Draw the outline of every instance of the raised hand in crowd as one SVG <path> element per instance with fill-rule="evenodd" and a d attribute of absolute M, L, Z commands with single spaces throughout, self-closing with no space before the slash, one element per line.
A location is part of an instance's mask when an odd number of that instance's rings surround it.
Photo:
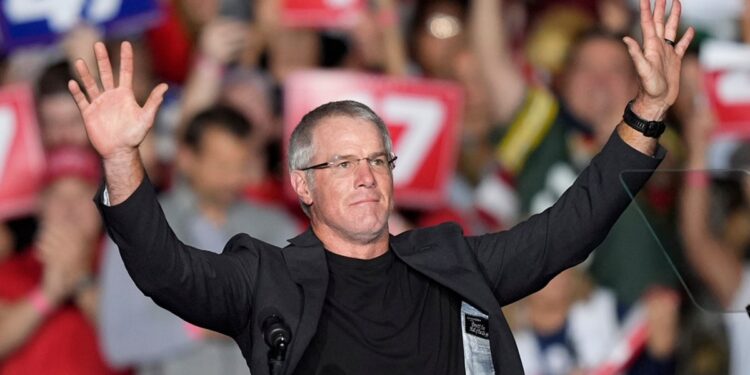
<path fill-rule="evenodd" d="M 44 189 L 39 200 L 39 226 L 32 248 L 11 256 L 0 273 L 4 280 L 13 280 L 3 290 L 0 306 L 0 358 L 9 355 L 22 346 L 39 338 L 35 333 L 41 324 L 63 310 L 76 311 L 78 322 L 85 324 L 86 317 L 91 325 L 97 321 L 97 294 L 93 277 L 95 252 L 100 243 L 101 223 L 97 210 L 90 202 L 98 180 L 98 160 L 87 151 L 75 151 L 69 148 L 52 150 L 48 155 Z M 12 293 L 19 293 L 18 287 L 26 288 L 27 298 L 17 298 Z M 50 325 L 44 325 L 42 329 L 49 329 Z"/>
<path fill-rule="evenodd" d="M 94 53 L 91 47 L 95 42 L 102 39 L 103 35 L 102 31 L 91 25 L 85 24 L 80 24 L 75 27 L 66 33 L 61 43 L 64 52 L 67 60 L 71 67 L 74 66 L 76 59 L 82 59 L 88 65 L 93 66 L 96 62 Z M 96 72 L 91 73 L 96 75 Z"/>
<path fill-rule="evenodd" d="M 701 100 L 695 100 L 691 109 L 689 115 L 683 116 L 682 123 L 683 136 L 687 150 L 687 163 L 686 167 L 690 170 L 702 170 L 707 168 L 707 155 L 715 125 L 715 118 L 705 99 Z"/>
<path fill-rule="evenodd" d="M 227 18 L 216 18 L 203 27 L 199 40 L 199 58 L 207 59 L 212 62 L 224 65 L 228 64 L 239 59 L 243 51 L 247 46 L 249 42 L 249 28 L 247 23 L 238 20 Z"/>
<path fill-rule="evenodd" d="M 179 118 L 179 123 L 183 124 L 198 112 L 212 105 L 218 101 L 223 82 L 224 71 L 228 65 L 239 60 L 250 43 L 250 26 L 242 21 L 226 18 L 216 18 L 203 27 L 199 39 L 198 50 L 183 92 Z"/>
<path fill-rule="evenodd" d="M 36 244 L 38 255 L 43 265 L 43 289 L 50 300 L 56 304 L 61 302 L 72 296 L 77 286 L 90 277 L 94 248 L 97 244 L 97 238 L 89 238 L 73 223 L 66 224 L 61 222 L 45 224 L 41 229 Z"/>
<path fill-rule="evenodd" d="M 41 262 L 43 271 L 39 299 L 45 302 L 30 302 L 26 300 L 5 305 L 0 302 L 0 360 L 24 344 L 32 335 L 49 313 L 70 300 L 75 303 L 93 324 L 96 320 L 97 294 L 91 276 L 94 250 L 99 238 L 92 239 L 87 236 L 73 223 L 62 225 L 54 224 L 41 227 L 36 244 L 37 256 Z"/>
<path fill-rule="evenodd" d="M 507 122 L 523 101 L 526 89 L 526 83 L 519 68 L 513 60 L 512 52 L 506 22 L 506 12 L 508 5 L 506 1 L 488 0 L 476 0 L 472 2 L 469 14 L 471 43 L 478 60 L 478 65 L 483 77 L 485 77 L 493 116 L 493 121 L 503 123 Z"/>
<path fill-rule="evenodd" d="M 391 75 L 402 76 L 407 74 L 408 62 L 404 38 L 400 25 L 398 3 L 393 0 L 379 0 L 372 3 L 375 5 L 359 16 L 357 22 L 351 30 L 352 50 L 353 64 L 356 68 L 379 71 Z"/>
<path fill-rule="evenodd" d="M 679 200 L 680 208 L 679 223 L 687 259 L 699 276 L 706 284 L 709 290 L 722 307 L 728 307 L 733 299 L 742 279 L 742 268 L 741 249 L 734 249 L 713 233 L 710 228 L 711 195 L 710 190 L 710 174 L 706 171 L 708 167 L 707 156 L 715 124 L 715 119 L 706 103 L 699 102 L 692 114 L 683 120 L 683 133 L 687 148 L 687 162 L 685 166 L 683 190 Z"/>
<path fill-rule="evenodd" d="M 76 60 L 75 67 L 84 86 L 83 91 L 76 81 L 70 80 L 69 88 L 81 112 L 89 139 L 92 145 L 102 158 L 104 166 L 110 204 L 120 203 L 132 193 L 143 178 L 143 169 L 138 150 L 139 146 L 152 126 L 157 111 L 168 86 L 162 83 L 154 88 L 143 106 L 136 102 L 132 87 L 133 73 L 133 51 L 129 42 L 123 42 L 121 46 L 119 80 L 116 84 L 108 54 L 103 43 L 97 42 L 94 47 L 102 88 L 101 91 L 84 60 Z"/>
<path fill-rule="evenodd" d="M 616 34 L 626 34 L 629 30 L 632 21 L 632 17 L 628 2 L 627 0 L 604 0 L 597 3 L 600 26 L 609 32 Z"/>

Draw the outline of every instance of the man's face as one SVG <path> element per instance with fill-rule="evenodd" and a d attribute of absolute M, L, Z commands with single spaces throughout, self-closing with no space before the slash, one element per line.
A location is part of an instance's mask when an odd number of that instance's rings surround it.
<path fill-rule="evenodd" d="M 593 127 L 598 139 L 607 140 L 613 129 L 620 121 L 625 104 L 636 95 L 637 83 L 634 67 L 626 50 L 621 44 L 613 40 L 602 38 L 594 38 L 583 42 L 583 45 L 579 46 L 566 70 L 562 90 L 563 98 L 575 115 Z"/>
<path fill-rule="evenodd" d="M 195 193 L 203 203 L 227 207 L 235 201 L 249 181 L 251 152 L 248 139 L 239 138 L 226 131 L 215 128 L 209 128 L 203 134 L 197 151 L 185 146 L 181 152 L 180 159 L 180 167 L 182 171 L 188 178 Z"/>
<path fill-rule="evenodd" d="M 366 160 L 362 160 L 343 173 L 330 168 L 310 171 L 315 176 L 306 182 L 310 195 L 301 197 L 304 202 L 311 205 L 311 217 L 314 227 L 324 227 L 347 239 L 362 242 L 372 241 L 387 233 L 387 221 L 393 206 L 393 181 L 390 167 L 376 168 L 370 166 Z M 386 151 L 376 126 L 365 120 L 341 116 L 325 118 L 313 131 L 313 156 L 310 165 L 333 161 L 344 157 L 363 158 L 381 154 Z"/>
<path fill-rule="evenodd" d="M 46 96 L 40 99 L 39 106 L 40 121 L 42 125 L 42 135 L 44 142 L 47 147 L 54 147 L 64 145 L 73 145 L 77 146 L 88 147 L 89 143 L 81 116 L 75 103 L 67 93 L 60 93 Z"/>

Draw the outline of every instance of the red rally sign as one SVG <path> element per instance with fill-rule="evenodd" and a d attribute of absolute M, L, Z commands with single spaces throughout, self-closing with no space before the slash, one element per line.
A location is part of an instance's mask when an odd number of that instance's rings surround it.
<path fill-rule="evenodd" d="M 397 205 L 419 208 L 434 207 L 445 201 L 447 186 L 454 173 L 457 159 L 458 133 L 463 103 L 462 91 L 456 84 L 440 81 L 409 78 L 402 78 L 334 71 L 309 71 L 292 74 L 285 84 L 285 147 L 294 128 L 305 114 L 319 105 L 338 100 L 353 100 L 369 105 L 387 124 L 393 141 L 394 152 L 398 157 L 394 171 L 394 185 Z M 288 186 L 288 193 L 294 197 L 292 190 Z"/>
<path fill-rule="evenodd" d="M 357 18 L 365 9 L 365 0 L 282 0 L 281 20 L 284 25 L 290 27 L 336 28 L 347 28 L 352 26 L 356 22 Z"/>
<path fill-rule="evenodd" d="M 34 110 L 33 99 L 31 89 L 27 86 L 16 85 L 0 89 L 0 220 L 28 213 L 34 209 L 37 193 L 40 188 L 45 166 L 44 155 Z"/>
<path fill-rule="evenodd" d="M 717 122 L 716 133 L 744 138 L 750 137 L 750 48 L 747 44 L 716 40 L 707 40 L 701 44 L 701 49 L 699 57 L 704 76 L 705 91 Z"/>
<path fill-rule="evenodd" d="M 707 72 L 704 77 L 706 85 L 708 98 L 717 122 L 717 134 L 729 134 L 744 138 L 750 137 L 750 70 L 724 70 Z"/>

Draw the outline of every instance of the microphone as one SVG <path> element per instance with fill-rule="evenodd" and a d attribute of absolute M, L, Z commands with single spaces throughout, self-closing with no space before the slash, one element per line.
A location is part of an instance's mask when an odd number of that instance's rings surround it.
<path fill-rule="evenodd" d="M 270 348 L 268 354 L 269 368 L 271 375 L 280 374 L 288 345 L 291 340 L 291 330 L 280 315 L 281 314 L 273 313 L 263 320 L 261 327 L 263 334 L 264 340 Z"/>

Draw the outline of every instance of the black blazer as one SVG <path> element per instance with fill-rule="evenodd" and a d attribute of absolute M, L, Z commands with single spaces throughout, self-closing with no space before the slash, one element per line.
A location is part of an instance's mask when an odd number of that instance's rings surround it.
<path fill-rule="evenodd" d="M 176 238 L 165 219 L 149 181 L 145 180 L 124 203 L 110 207 L 102 204 L 103 184 L 95 198 L 109 233 L 118 245 L 126 267 L 138 287 L 160 305 L 191 323 L 226 334 L 237 342 L 253 374 L 268 374 L 267 348 L 260 328 L 262 321 L 272 313 L 281 314 L 292 330 L 292 339 L 287 352 L 284 374 L 292 372 L 315 333 L 326 293 L 328 274 L 323 245 L 310 229 L 289 241 L 290 245 L 281 249 L 243 234 L 234 235 L 220 254 L 199 250 L 185 245 Z M 494 370 L 500 374 L 524 374 L 514 339 L 500 308 L 542 288 L 558 273 L 583 261 L 603 239 L 632 199 L 625 189 L 637 193 L 664 157 L 665 151 L 660 147 L 656 157 L 646 156 L 626 145 L 615 132 L 607 144 L 554 206 L 507 231 L 477 236 L 464 236 L 457 224 L 447 224 L 409 231 L 390 239 L 391 250 L 410 267 L 457 293 L 461 298 L 489 316 L 490 343 Z M 641 172 L 621 174 L 625 170 L 637 170 Z"/>

